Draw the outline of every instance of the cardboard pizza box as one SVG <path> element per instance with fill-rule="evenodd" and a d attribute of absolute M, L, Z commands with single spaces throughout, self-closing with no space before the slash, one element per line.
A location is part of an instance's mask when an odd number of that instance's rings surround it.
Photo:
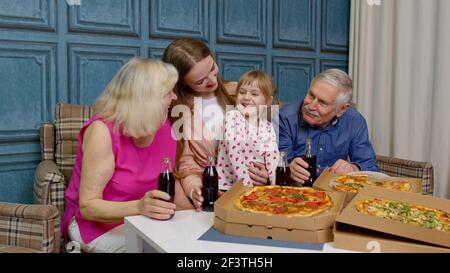
<path fill-rule="evenodd" d="M 366 230 L 375 231 L 385 234 L 387 236 L 393 235 L 405 239 L 410 239 L 419 242 L 433 245 L 441 247 L 450 248 L 450 232 L 447 232 L 430 229 L 394 220 L 377 217 L 363 214 L 358 212 L 355 207 L 356 202 L 362 199 L 372 198 L 376 197 L 382 199 L 405 202 L 412 204 L 420 205 L 431 208 L 443 210 L 448 212 L 450 209 L 450 200 L 406 192 L 394 191 L 376 187 L 365 187 L 357 194 L 336 219 L 336 225 L 345 224 L 355 227 L 362 228 Z"/>
<path fill-rule="evenodd" d="M 232 223 L 225 222 L 225 221 L 218 217 L 214 217 L 214 228 L 226 234 L 250 237 L 254 237 L 268 239 L 309 243 L 324 243 L 333 241 L 333 229 L 331 228 L 313 231 L 309 230 L 291 229 L 258 225 L 251 225 Z"/>
<path fill-rule="evenodd" d="M 236 182 L 230 190 L 229 190 L 216 201 L 214 205 L 214 214 L 215 216 L 214 227 L 220 231 L 229 234 L 266 238 L 270 237 L 274 239 L 296 241 L 301 242 L 320 243 L 328 241 L 332 241 L 332 228 L 336 217 L 342 209 L 346 194 L 337 192 L 328 193 L 333 201 L 333 207 L 329 210 L 318 215 L 307 217 L 302 217 L 275 215 L 267 215 L 259 213 L 253 213 L 242 211 L 235 207 L 234 201 L 247 189 L 241 182 Z"/>
<path fill-rule="evenodd" d="M 333 232 L 334 238 L 333 247 L 338 248 L 362 252 L 383 253 L 450 253 L 450 248 L 447 248 L 425 243 L 418 241 L 380 232 L 342 223 L 336 222 Z"/>
<path fill-rule="evenodd" d="M 336 191 L 336 190 L 332 188 L 330 182 L 340 176 L 339 174 L 335 174 L 330 172 L 328 168 L 326 168 L 316 180 L 313 185 L 313 188 L 320 190 L 327 191 Z M 411 184 L 411 188 L 410 192 L 415 193 L 421 193 L 422 191 L 422 180 L 417 178 L 401 177 L 394 177 L 392 178 L 398 179 L 398 178 L 406 180 L 410 182 Z M 354 198 L 357 193 L 353 193 L 349 192 L 348 191 L 345 202 L 344 207 Z"/>

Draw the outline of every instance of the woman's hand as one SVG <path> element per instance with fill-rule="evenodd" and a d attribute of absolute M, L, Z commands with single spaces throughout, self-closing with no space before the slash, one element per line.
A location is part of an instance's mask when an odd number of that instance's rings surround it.
<path fill-rule="evenodd" d="M 164 220 L 168 219 L 175 213 L 176 205 L 170 202 L 170 195 L 164 192 L 157 190 L 153 190 L 146 193 L 142 199 L 138 203 L 140 214 L 156 219 L 160 220 Z"/>
<path fill-rule="evenodd" d="M 260 162 L 251 162 L 254 164 L 247 164 L 247 168 L 249 172 L 249 175 L 252 181 L 253 181 L 253 185 L 267 185 L 269 182 L 269 177 L 268 172 L 264 164 Z"/>
<path fill-rule="evenodd" d="M 193 202 L 196 209 L 198 211 L 202 210 L 202 205 L 204 198 L 203 200 L 202 191 L 202 185 L 195 185 L 191 190 L 190 194 L 190 198 Z"/>

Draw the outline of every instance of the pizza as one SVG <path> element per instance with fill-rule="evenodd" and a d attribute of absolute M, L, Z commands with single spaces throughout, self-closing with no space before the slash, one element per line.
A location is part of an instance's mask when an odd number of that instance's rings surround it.
<path fill-rule="evenodd" d="M 376 198 L 370 199 L 363 199 L 356 202 L 355 206 L 357 211 L 364 214 L 397 221 L 422 227 L 446 232 L 450 232 L 450 213 L 447 211 L 440 210 L 398 201 L 393 201 Z"/>
<path fill-rule="evenodd" d="M 244 192 L 236 199 L 235 204 L 237 208 L 243 211 L 255 213 L 262 213 L 268 215 L 304 216 L 310 216 L 318 214 L 330 209 L 333 205 L 332 200 L 328 194 L 323 191 L 318 191 L 311 188 L 305 187 L 277 186 L 255 186 Z"/>
<path fill-rule="evenodd" d="M 389 177 L 381 179 L 380 178 L 376 179 L 372 178 L 367 174 L 348 174 L 346 175 L 342 175 L 336 178 L 332 184 L 332 188 L 338 191 L 347 192 L 351 192 L 355 193 L 357 192 L 366 185 L 381 187 L 396 190 L 408 192 L 411 190 L 411 184 L 409 181 L 402 179 L 390 179 Z"/>

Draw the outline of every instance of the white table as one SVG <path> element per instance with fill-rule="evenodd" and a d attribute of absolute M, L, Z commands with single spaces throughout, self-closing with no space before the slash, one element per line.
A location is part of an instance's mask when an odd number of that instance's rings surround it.
<path fill-rule="evenodd" d="M 216 253 L 220 252 L 229 253 L 267 253 L 290 252 L 296 253 L 331 252 L 350 252 L 350 251 L 334 248 L 331 243 L 326 243 L 322 251 L 317 251 L 293 248 L 243 244 L 208 241 L 197 239 L 202 235 L 213 225 L 213 212 L 199 212 L 192 210 L 185 211 L 177 211 L 172 219 L 165 221 L 154 220 L 144 216 L 133 216 L 125 218 L 125 231 L 127 252 L 132 253 L 153 252 L 180 253 Z"/>

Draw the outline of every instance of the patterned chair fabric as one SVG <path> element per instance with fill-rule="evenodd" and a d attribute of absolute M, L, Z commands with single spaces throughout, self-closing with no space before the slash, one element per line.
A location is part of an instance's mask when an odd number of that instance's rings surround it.
<path fill-rule="evenodd" d="M 377 155 L 377 160 L 380 171 L 389 175 L 399 177 L 405 177 L 418 178 L 422 179 L 422 193 L 432 195 L 434 187 L 434 170 L 432 164 L 429 162 L 421 162 L 390 157 L 385 156 Z"/>
<path fill-rule="evenodd" d="M 68 104 L 58 104 L 56 108 L 56 116 L 55 129 L 56 141 L 55 160 L 58 167 L 64 176 L 66 183 L 67 183 L 71 176 L 74 163 L 78 146 L 78 137 L 79 131 L 82 126 L 94 113 L 93 107 L 87 106 Z"/>
<path fill-rule="evenodd" d="M 60 244 L 60 226 L 59 211 L 55 206 L 49 205 L 28 205 L 5 203 L 0 203 L 0 252 L 41 252 L 46 253 L 59 252 Z"/>
<path fill-rule="evenodd" d="M 92 106 L 88 106 L 58 103 L 56 107 L 55 119 L 55 123 L 44 123 L 41 127 L 41 146 L 42 160 L 35 173 L 35 177 L 33 194 L 34 202 L 40 204 L 48 204 L 56 206 L 59 211 L 61 216 L 64 214 L 65 202 L 65 191 L 71 176 L 78 146 L 78 137 L 79 131 L 83 124 L 94 114 L 94 110 Z M 61 239 L 61 251 L 64 251 L 65 242 Z"/>
<path fill-rule="evenodd" d="M 78 146 L 78 137 L 79 131 L 83 124 L 93 115 L 94 111 L 93 106 L 86 106 L 71 104 L 58 103 L 56 107 L 56 111 L 55 115 L 56 119 L 54 124 L 44 123 L 41 128 L 41 151 L 43 160 L 39 165 L 35 173 L 34 196 L 35 203 L 44 204 L 51 204 L 56 206 L 63 216 L 65 204 L 65 190 L 72 174 L 72 171 Z"/>

